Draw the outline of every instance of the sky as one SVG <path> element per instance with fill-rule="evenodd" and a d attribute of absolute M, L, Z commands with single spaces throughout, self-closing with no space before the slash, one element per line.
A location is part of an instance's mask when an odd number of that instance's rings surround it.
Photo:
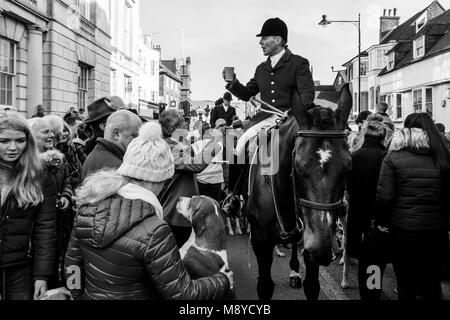
<path fill-rule="evenodd" d="M 162 46 L 162 59 L 183 58 L 183 28 L 184 30 L 184 52 L 186 57 L 191 57 L 192 100 L 215 100 L 222 96 L 225 91 L 225 83 L 222 77 L 222 71 L 225 66 L 235 67 L 237 78 L 245 84 L 253 75 L 258 64 L 266 60 L 263 55 L 256 36 L 260 31 L 263 24 L 268 18 L 279 17 L 288 25 L 288 46 L 291 51 L 308 59 L 313 67 L 313 78 L 324 84 L 332 84 L 336 75 L 330 68 L 341 69 L 343 64 L 358 54 L 358 32 L 356 27 L 350 23 L 334 23 L 325 28 L 318 25 L 324 13 L 329 20 L 356 20 L 361 12 L 362 51 L 379 41 L 379 19 L 384 9 L 396 8 L 401 23 L 433 2 L 432 0 L 343 0 L 339 1 L 327 0 L 302 1 L 298 0 L 142 0 L 140 4 L 141 8 L 141 24 L 144 34 L 152 34 L 154 43 Z M 444 9 L 450 9 L 450 0 L 439 0 Z"/>

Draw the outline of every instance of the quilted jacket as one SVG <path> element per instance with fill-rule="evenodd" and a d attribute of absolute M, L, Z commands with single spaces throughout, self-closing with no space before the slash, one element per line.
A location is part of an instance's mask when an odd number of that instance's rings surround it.
<path fill-rule="evenodd" d="M 81 206 L 75 220 L 75 226 L 71 238 L 65 262 L 68 280 L 74 265 L 81 269 L 81 288 L 69 288 L 75 299 L 121 299 L 132 300 L 165 299 L 220 299 L 228 292 L 229 286 L 228 278 L 222 273 L 192 281 L 183 264 L 175 240 L 167 223 L 162 220 L 155 215 L 155 208 L 150 204 L 141 200 L 130 200 L 116 195 L 95 204 Z"/>
<path fill-rule="evenodd" d="M 16 200 L 12 193 L 7 197 L 0 211 L 0 269 L 11 267 L 15 267 L 29 263 L 33 263 L 33 276 L 35 280 L 48 280 L 48 277 L 52 275 L 55 260 L 56 232 L 56 191 L 51 179 L 43 179 L 43 185 L 44 201 L 37 206 L 25 208 L 19 208 Z M 1 170 L 8 170 L 1 165 Z"/>
<path fill-rule="evenodd" d="M 414 128 L 395 131 L 389 151 L 390 151 L 383 161 L 377 188 L 376 203 L 377 208 L 376 213 L 378 223 L 383 224 L 387 223 L 396 227 L 407 230 L 432 230 L 447 229 L 449 210 L 449 195 L 444 192 L 442 175 L 435 162 L 434 157 L 428 145 L 428 139 L 421 129 Z"/>

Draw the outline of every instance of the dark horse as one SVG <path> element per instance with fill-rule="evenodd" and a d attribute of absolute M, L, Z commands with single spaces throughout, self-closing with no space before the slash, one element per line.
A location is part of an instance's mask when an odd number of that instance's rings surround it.
<path fill-rule="evenodd" d="M 306 268 L 306 276 L 303 284 L 305 294 L 308 300 L 317 300 L 320 292 L 319 273 L 319 266 L 328 266 L 334 258 L 332 247 L 332 241 L 336 228 L 337 217 L 344 212 L 342 202 L 346 176 L 351 167 L 351 160 L 346 141 L 344 130 L 352 105 L 352 98 L 347 84 L 342 89 L 338 107 L 335 111 L 319 106 L 309 110 L 302 104 L 297 92 L 291 97 L 291 110 L 288 116 L 281 120 L 277 127 L 279 136 L 279 163 L 277 173 L 265 174 L 261 170 L 266 166 L 259 161 L 250 167 L 249 180 L 249 196 L 246 211 L 251 228 L 251 243 L 257 259 L 259 274 L 257 289 L 259 298 L 263 300 L 272 299 L 274 284 L 271 277 L 271 267 L 273 259 L 273 250 L 276 243 L 293 243 L 293 249 L 290 263 L 291 271 L 291 284 L 302 280 L 299 276 L 299 264 L 297 256 L 297 243 L 303 239 L 303 256 Z"/>

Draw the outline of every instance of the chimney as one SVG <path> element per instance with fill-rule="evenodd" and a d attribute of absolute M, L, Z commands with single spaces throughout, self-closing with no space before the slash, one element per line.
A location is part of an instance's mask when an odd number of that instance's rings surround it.
<path fill-rule="evenodd" d="M 380 25 L 379 42 L 381 43 L 384 37 L 392 30 L 398 26 L 400 21 L 400 17 L 398 16 L 397 15 L 397 9 L 395 8 L 393 9 L 388 9 L 390 10 L 384 9 L 383 12 L 383 16 L 380 17 Z M 387 10 L 388 11 L 388 15 L 386 15 Z M 393 14 L 391 17 L 391 12 L 393 12 Z"/>
<path fill-rule="evenodd" d="M 162 54 L 161 47 L 160 45 L 153 45 L 153 49 L 159 52 L 160 54 L 160 58 Z"/>

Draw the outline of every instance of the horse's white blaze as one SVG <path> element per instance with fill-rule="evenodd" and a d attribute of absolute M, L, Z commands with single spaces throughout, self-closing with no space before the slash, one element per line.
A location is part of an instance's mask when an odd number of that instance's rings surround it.
<path fill-rule="evenodd" d="M 331 150 L 327 149 L 326 150 L 322 149 L 319 149 L 317 152 L 318 155 L 319 153 L 320 158 L 319 162 L 322 167 L 323 167 L 323 165 L 327 163 L 331 159 L 332 155 L 332 154 Z"/>

